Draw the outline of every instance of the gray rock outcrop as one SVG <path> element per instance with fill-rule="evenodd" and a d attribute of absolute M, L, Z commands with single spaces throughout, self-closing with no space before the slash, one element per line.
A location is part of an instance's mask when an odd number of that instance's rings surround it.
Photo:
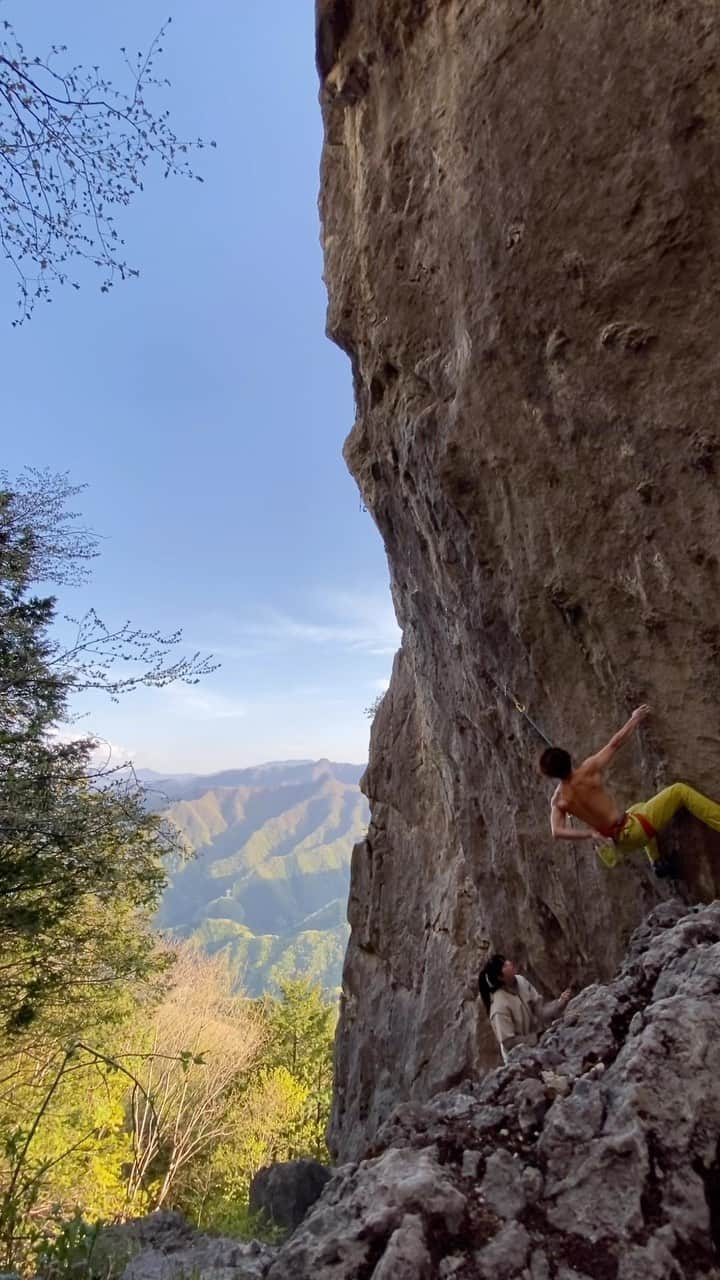
<path fill-rule="evenodd" d="M 321 202 L 330 334 L 351 357 L 358 410 L 345 455 L 386 546 L 403 645 L 375 722 L 365 787 L 373 810 L 369 834 L 354 854 L 332 1143 L 340 1159 L 356 1158 L 398 1100 L 425 1098 L 465 1077 L 477 1063 L 476 973 L 490 946 L 514 955 L 543 991 L 555 994 L 568 982 L 608 978 L 618 965 L 632 930 L 663 894 L 639 855 L 611 873 L 586 851 L 550 844 L 547 815 L 549 791 L 537 774 L 538 733 L 514 706 L 513 694 L 544 734 L 578 754 L 600 746 L 640 700 L 652 703 L 654 716 L 625 752 L 616 778 L 620 803 L 644 798 L 678 776 L 715 795 L 720 791 L 720 596 L 720 381 L 717 376 L 720 227 L 720 27 L 715 0 L 658 0 L 621 6 L 610 0 L 323 0 L 317 16 L 325 134 Z M 690 898 L 709 901 L 720 892 L 719 838 L 688 820 L 677 824 L 664 843 L 678 847 Z"/>
<path fill-rule="evenodd" d="M 635 933 L 626 962 L 614 982 L 585 989 L 534 1050 L 514 1050 L 508 1065 L 493 1072 L 480 1084 L 467 1083 L 426 1103 L 402 1104 L 383 1126 L 367 1159 L 338 1168 L 317 1204 L 268 1269 L 267 1280 L 565 1280 L 718 1280 L 720 1231 L 720 902 L 688 912 L 678 903 L 665 904 Z"/>
<path fill-rule="evenodd" d="M 121 1280 L 262 1280 L 276 1251 L 256 1242 L 243 1243 L 232 1239 L 203 1235 L 193 1230 L 177 1212 L 159 1211 L 145 1218 L 137 1219 L 103 1231 L 92 1259 L 93 1275 L 121 1276 Z"/>
<path fill-rule="evenodd" d="M 312 1159 L 298 1159 L 292 1161 L 280 1162 L 259 1170 L 252 1180 L 250 1188 L 249 1205 L 251 1212 L 265 1214 L 269 1220 L 281 1227 L 295 1229 L 318 1198 L 330 1176 L 329 1168 Z"/>

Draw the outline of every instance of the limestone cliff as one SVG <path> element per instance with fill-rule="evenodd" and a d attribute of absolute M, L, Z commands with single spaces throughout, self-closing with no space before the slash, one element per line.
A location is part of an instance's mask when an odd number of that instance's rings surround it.
<path fill-rule="evenodd" d="M 639 6 L 597 0 L 319 0 L 318 57 L 326 135 L 321 196 L 330 334 L 351 355 L 358 412 L 345 455 L 386 544 L 403 645 L 375 724 L 365 785 L 373 813 L 368 838 L 354 852 L 333 1142 L 340 1157 L 355 1156 L 398 1100 L 427 1097 L 472 1071 L 477 1063 L 476 973 L 488 946 L 511 952 L 546 990 L 611 974 L 632 929 L 664 890 L 637 858 L 609 873 L 582 851 L 550 844 L 547 793 L 535 766 L 540 739 L 502 691 L 508 687 L 546 735 L 578 754 L 601 743 L 639 700 L 651 702 L 655 714 L 615 772 L 621 801 L 641 798 L 678 775 L 715 794 L 720 791 L 718 315 L 720 28 L 715 0 L 650 0 Z M 681 844 L 690 893 L 708 899 L 720 884 L 718 843 L 687 820 L 667 837 Z"/>

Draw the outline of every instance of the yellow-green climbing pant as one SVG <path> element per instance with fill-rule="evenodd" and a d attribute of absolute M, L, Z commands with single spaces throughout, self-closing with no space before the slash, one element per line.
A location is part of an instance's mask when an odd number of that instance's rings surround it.
<path fill-rule="evenodd" d="M 599 857 L 608 867 L 614 867 L 621 861 L 623 853 L 644 848 L 651 863 L 659 857 L 656 840 L 649 837 L 638 818 L 640 813 L 657 833 L 667 825 L 680 808 L 685 808 L 699 820 L 714 830 L 720 832 L 720 805 L 683 782 L 676 782 L 646 802 L 633 805 L 627 810 L 625 823 L 613 843 L 599 850 Z"/>

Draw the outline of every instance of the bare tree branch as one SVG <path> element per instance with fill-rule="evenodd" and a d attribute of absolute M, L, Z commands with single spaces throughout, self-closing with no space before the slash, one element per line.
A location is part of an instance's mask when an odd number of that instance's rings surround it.
<path fill-rule="evenodd" d="M 130 79 L 127 90 L 116 89 L 97 67 L 57 69 L 55 62 L 67 54 L 66 46 L 53 46 L 45 57 L 28 55 L 8 20 L 0 24 L 0 175 L 0 248 L 18 276 L 18 324 L 26 320 L 39 300 L 51 301 L 54 286 L 69 283 L 79 289 L 79 279 L 70 273 L 70 264 L 88 262 L 100 269 L 104 293 L 117 281 L 139 274 L 124 258 L 123 242 L 115 225 L 115 209 L 127 207 L 136 193 L 142 190 L 142 172 L 153 160 L 159 163 L 164 174 L 202 180 L 189 165 L 188 152 L 203 148 L 202 138 L 189 142 L 179 139 L 170 126 L 168 111 L 154 113 L 147 100 L 170 83 L 158 77 L 155 68 L 170 19 L 134 62 L 121 50 Z"/>

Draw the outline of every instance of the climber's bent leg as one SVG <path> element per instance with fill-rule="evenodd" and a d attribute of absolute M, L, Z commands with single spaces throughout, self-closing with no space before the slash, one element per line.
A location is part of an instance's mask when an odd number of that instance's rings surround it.
<path fill-rule="evenodd" d="M 633 807 L 632 812 L 642 814 L 655 830 L 659 831 L 668 824 L 680 808 L 685 808 L 700 821 L 715 831 L 720 832 L 720 805 L 685 783 L 677 782 L 663 790 L 645 803 Z"/>
<path fill-rule="evenodd" d="M 720 832 L 720 805 L 685 783 L 678 782 L 664 789 L 648 801 L 631 806 L 627 811 L 625 823 L 612 844 L 598 849 L 598 855 L 605 865 L 611 868 L 617 866 L 623 859 L 623 854 L 644 848 L 651 864 L 659 863 L 659 854 L 655 834 L 663 829 L 681 808 L 685 808 L 699 820 L 712 829 Z"/>

